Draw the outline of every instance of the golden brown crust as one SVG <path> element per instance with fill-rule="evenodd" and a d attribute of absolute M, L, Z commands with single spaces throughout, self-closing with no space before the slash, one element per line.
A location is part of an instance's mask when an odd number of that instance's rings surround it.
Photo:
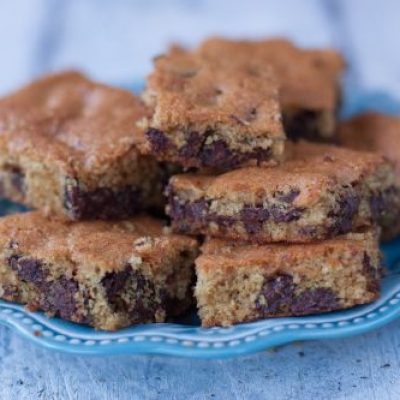
<path fill-rule="evenodd" d="M 103 173 L 119 159 L 132 152 L 137 142 L 138 131 L 136 121 L 146 115 L 147 111 L 144 105 L 129 92 L 111 87 L 91 81 L 80 73 L 71 71 L 46 76 L 32 83 L 19 91 L 0 100 L 0 147 L 11 153 L 16 157 L 20 154 L 33 160 L 54 163 L 66 173 L 72 174 L 77 171 L 83 170 L 95 175 Z M 129 157 L 136 157 L 133 153 Z"/>
<path fill-rule="evenodd" d="M 349 119 L 338 126 L 338 139 L 341 145 L 357 150 L 375 152 L 379 153 L 385 156 L 396 165 L 397 180 L 400 184 L 400 117 L 387 115 L 376 112 L 366 112 Z"/>
<path fill-rule="evenodd" d="M 145 98 L 154 109 L 154 114 L 149 123 L 151 127 L 166 131 L 177 128 L 213 125 L 232 129 L 232 136 L 237 132 L 245 132 L 251 135 L 264 135 L 269 137 L 284 138 L 278 101 L 278 87 L 271 69 L 267 66 L 260 68 L 219 66 L 218 63 L 207 62 L 193 54 L 173 47 L 168 54 L 158 57 L 155 61 L 155 69 L 148 78 Z"/>
<path fill-rule="evenodd" d="M 313 203 L 313 199 L 317 200 L 320 193 L 326 191 L 327 187 L 332 187 L 337 184 L 347 185 L 363 179 L 375 173 L 379 167 L 384 167 L 389 164 L 384 157 L 371 153 L 363 153 L 330 145 L 316 144 L 303 141 L 293 144 L 288 144 L 286 154 L 287 161 L 275 168 L 243 168 L 216 176 L 189 174 L 178 175 L 171 178 L 171 186 L 177 190 L 182 190 L 196 198 L 201 197 L 219 198 L 224 197 L 249 197 L 253 196 L 254 200 L 262 198 L 266 191 L 271 192 L 281 190 L 286 187 L 295 186 L 299 188 L 300 194 L 294 200 L 294 204 L 299 206 Z"/>
<path fill-rule="evenodd" d="M 377 243 L 378 231 L 371 230 L 365 232 L 348 234 L 340 237 L 318 242 L 302 244 L 267 244 L 263 245 L 249 244 L 220 239 L 208 239 L 201 249 L 201 254 L 196 261 L 196 266 L 201 269 L 203 274 L 211 274 L 218 269 L 233 269 L 245 265 L 257 267 L 261 266 L 269 275 L 278 272 L 292 273 L 295 265 L 299 272 L 312 275 L 313 271 L 309 267 L 301 264 L 301 260 L 309 260 L 323 256 L 332 268 L 336 268 L 341 263 L 339 255 L 345 252 L 355 255 L 371 249 L 377 251 Z"/>
<path fill-rule="evenodd" d="M 203 57 L 230 64 L 237 60 L 245 63 L 249 60 L 263 64 L 269 64 L 273 66 L 281 87 L 281 100 L 284 107 L 299 107 L 307 109 L 327 109 L 334 110 L 338 100 L 338 80 L 345 67 L 345 63 L 341 55 L 333 50 L 309 50 L 297 48 L 290 41 L 283 39 L 273 39 L 258 41 L 235 41 L 216 37 L 209 39 L 202 43 L 197 51 Z"/>
<path fill-rule="evenodd" d="M 5 250 L 11 246 L 13 250 L 21 254 L 27 254 L 37 259 L 54 260 L 68 260 L 80 270 L 85 270 L 90 273 L 93 268 L 100 268 L 104 271 L 114 271 L 122 269 L 136 257 L 140 257 L 149 262 L 156 270 L 162 266 L 162 259 L 170 252 L 174 252 L 176 248 L 189 248 L 195 249 L 197 245 L 195 240 L 181 235 L 169 234 L 162 221 L 146 216 L 139 216 L 128 220 L 103 222 L 103 221 L 80 222 L 72 223 L 59 220 L 49 220 L 37 211 L 28 213 L 11 215 L 0 219 L 0 247 Z"/>

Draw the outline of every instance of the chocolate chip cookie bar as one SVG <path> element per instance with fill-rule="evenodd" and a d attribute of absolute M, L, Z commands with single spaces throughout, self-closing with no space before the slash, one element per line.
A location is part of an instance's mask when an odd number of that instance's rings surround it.
<path fill-rule="evenodd" d="M 224 326 L 271 317 L 296 316 L 329 312 L 371 302 L 379 298 L 381 273 L 381 257 L 375 232 L 369 231 L 315 243 L 286 245 L 282 244 L 257 245 L 233 243 L 218 239 L 211 239 L 202 247 L 202 254 L 196 259 L 196 269 L 198 278 L 195 290 L 200 317 L 203 327 Z"/>
<path fill-rule="evenodd" d="M 334 146 L 300 141 L 287 146 L 287 161 L 274 168 L 246 167 L 218 175 L 197 174 L 193 173 L 172 176 L 167 190 L 169 198 L 167 212 L 171 217 L 173 229 L 177 232 L 191 234 L 204 234 L 210 236 L 244 240 L 262 243 L 283 241 L 290 242 L 307 242 L 319 239 L 325 239 L 356 230 L 379 222 L 384 228 L 400 223 L 400 190 L 396 180 L 393 165 L 382 156 L 372 153 L 364 153 Z"/>
<path fill-rule="evenodd" d="M 282 125 L 278 97 L 278 86 L 271 70 L 266 65 L 262 68 L 246 66 L 219 66 L 219 64 L 202 60 L 198 57 L 179 48 L 173 48 L 169 53 L 156 59 L 154 72 L 149 76 L 143 98 L 154 113 L 148 118 L 143 118 L 140 122 L 144 137 L 142 148 L 142 152 L 152 154 L 159 159 L 174 162 L 184 167 L 207 168 L 227 170 L 243 165 L 258 165 L 277 162 L 282 155 L 285 136 Z"/>
<path fill-rule="evenodd" d="M 332 140 L 335 132 L 336 116 L 340 101 L 340 90 L 339 79 L 345 67 L 344 61 L 340 54 L 332 50 L 314 50 L 298 48 L 288 41 L 283 39 L 277 39 L 258 41 L 237 41 L 220 38 L 212 38 L 204 42 L 197 51 L 206 59 L 216 60 L 224 64 L 231 64 L 235 62 L 246 63 L 257 63 L 262 66 L 272 65 L 280 84 L 280 94 L 285 131 L 289 138 L 295 139 L 301 137 L 311 140 Z"/>
<path fill-rule="evenodd" d="M 144 104 L 128 92 L 93 82 L 77 72 L 64 72 L 39 79 L 21 90 L 0 100 L 0 195 L 51 214 L 57 214 L 73 220 L 100 218 L 121 218 L 129 216 L 146 207 L 157 207 L 162 201 L 162 170 L 154 158 L 140 155 L 137 149 L 138 130 L 135 123 L 148 112 Z"/>
<path fill-rule="evenodd" d="M 194 239 L 165 232 L 161 221 L 145 216 L 141 216 L 117 222 L 103 221 L 68 222 L 59 220 L 50 221 L 36 211 L 0 218 L 0 298 L 24 304 L 31 310 L 42 310 L 52 316 L 58 316 L 67 320 L 92 326 L 99 329 L 112 330 L 138 323 L 163 322 L 167 317 L 181 313 L 190 305 L 192 297 L 191 288 L 193 281 L 193 264 L 197 251 L 197 244 Z"/>

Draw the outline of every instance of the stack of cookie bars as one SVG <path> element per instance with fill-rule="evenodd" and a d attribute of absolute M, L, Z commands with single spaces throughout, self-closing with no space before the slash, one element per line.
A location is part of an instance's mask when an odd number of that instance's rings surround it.
<path fill-rule="evenodd" d="M 140 99 L 123 90 L 96 83 L 73 71 L 44 77 L 0 101 L 0 195 L 36 210 L 0 218 L 0 297 L 73 321 L 112 330 L 136 323 L 160 322 L 185 312 L 193 302 L 192 286 L 195 281 L 195 298 L 203 326 L 228 325 L 262 318 L 320 313 L 371 302 L 379 296 L 381 274 L 380 233 L 393 238 L 400 230 L 400 188 L 393 163 L 378 152 L 361 151 L 345 141 L 349 134 L 337 135 L 336 115 L 340 99 L 339 79 L 345 64 L 338 53 L 328 50 L 301 50 L 285 40 L 246 42 L 210 39 L 191 52 L 175 46 L 157 60 Z M 347 148 L 325 143 L 337 141 L 337 136 Z M 161 217 L 165 209 L 170 222 Z"/>
<path fill-rule="evenodd" d="M 145 132 L 145 140 L 141 148 L 144 153 L 154 155 L 158 160 L 178 163 L 185 172 L 171 177 L 167 190 L 168 202 L 167 211 L 174 232 L 203 237 L 202 253 L 196 260 L 196 281 L 195 294 L 202 326 L 228 325 L 263 318 L 281 316 L 296 316 L 331 311 L 371 302 L 379 296 L 382 269 L 379 248 L 380 229 L 388 236 L 399 232 L 400 192 L 393 165 L 383 155 L 352 150 L 322 142 L 334 142 L 336 137 L 336 115 L 340 100 L 339 79 L 345 65 L 340 55 L 333 51 L 300 50 L 285 40 L 271 40 L 260 42 L 241 42 L 216 38 L 207 41 L 191 52 L 176 47 L 155 60 L 155 69 L 148 79 L 143 98 L 153 112 L 140 124 Z"/>

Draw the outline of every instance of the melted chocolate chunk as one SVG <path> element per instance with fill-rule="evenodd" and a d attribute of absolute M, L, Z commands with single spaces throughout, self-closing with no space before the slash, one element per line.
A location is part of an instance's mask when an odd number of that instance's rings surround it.
<path fill-rule="evenodd" d="M 146 133 L 152 149 L 153 153 L 165 153 L 169 148 L 174 153 L 178 153 L 178 158 L 181 162 L 189 165 L 216 168 L 226 170 L 235 168 L 249 160 L 255 159 L 258 164 L 263 161 L 268 161 L 271 157 L 271 149 L 264 149 L 259 147 L 248 153 L 243 153 L 230 149 L 227 143 L 223 140 L 218 140 L 206 145 L 207 138 L 213 134 L 212 129 L 203 134 L 193 131 L 185 132 L 185 144 L 178 150 L 175 144 L 171 143 L 165 133 L 156 129 L 149 129 Z"/>
<path fill-rule="evenodd" d="M 131 216 L 141 210 L 141 194 L 140 190 L 130 186 L 124 187 L 115 192 L 109 188 L 99 188 L 92 191 L 86 191 L 83 187 L 77 180 L 68 178 L 65 186 L 64 195 L 64 206 L 71 218 L 75 220 L 86 219 L 104 219 L 123 218 Z"/>
<path fill-rule="evenodd" d="M 262 230 L 264 222 L 268 220 L 270 216 L 269 210 L 264 209 L 262 205 L 258 206 L 251 206 L 245 205 L 241 211 L 240 216 L 246 230 L 248 234 L 253 234 L 258 233 Z"/>
<path fill-rule="evenodd" d="M 363 268 L 362 273 L 363 273 L 367 280 L 367 290 L 368 290 L 374 293 L 378 293 L 380 289 L 380 280 L 383 273 L 383 269 L 382 267 L 378 268 L 375 268 L 372 266 L 370 258 L 366 252 L 364 253 L 363 262 Z"/>
<path fill-rule="evenodd" d="M 333 291 L 328 288 L 317 288 L 306 290 L 293 299 L 293 302 L 291 306 L 291 312 L 295 315 L 302 315 L 330 311 L 334 310 L 338 308 L 339 304 L 337 297 Z"/>
<path fill-rule="evenodd" d="M 233 168 L 238 165 L 240 161 L 238 157 L 234 155 L 225 142 L 221 140 L 218 140 L 204 147 L 199 155 L 203 165 L 207 167 L 218 167 L 226 169 Z"/>
<path fill-rule="evenodd" d="M 170 145 L 170 142 L 167 136 L 161 131 L 157 129 L 151 128 L 146 132 L 147 139 L 148 138 L 151 145 L 152 150 L 157 153 L 164 152 L 165 152 Z"/>
<path fill-rule="evenodd" d="M 75 299 L 75 295 L 78 291 L 79 287 L 77 282 L 75 280 L 64 277 L 66 276 L 62 276 L 54 281 L 47 282 L 45 292 L 41 300 L 40 305 L 43 310 L 49 312 L 54 312 L 62 318 L 79 322 L 84 322 L 83 316 L 79 315 L 77 308 L 77 303 Z"/>
<path fill-rule="evenodd" d="M 23 258 L 14 255 L 9 258 L 9 264 L 13 270 L 17 272 L 18 277 L 23 280 L 34 283 L 38 285 L 42 285 L 45 283 L 47 275 L 48 275 L 47 271 L 43 269 L 43 265 L 41 261 L 36 259 L 28 258 Z"/>
<path fill-rule="evenodd" d="M 198 156 L 202 162 L 202 165 L 206 167 L 226 169 L 226 170 L 235 168 L 244 163 L 255 158 L 257 165 L 263 161 L 268 161 L 271 157 L 271 150 L 269 149 L 256 148 L 252 152 L 244 153 L 233 151 L 228 146 L 223 140 L 218 140 L 210 144 L 204 145 L 201 152 Z"/>
<path fill-rule="evenodd" d="M 172 220 L 173 220 L 174 226 L 178 228 L 181 232 L 185 232 L 189 233 L 197 229 L 201 229 L 206 223 L 206 217 L 209 209 L 209 205 L 205 199 L 201 199 L 191 202 L 182 203 L 170 192 L 169 199 L 170 210 L 169 213 Z"/>
<path fill-rule="evenodd" d="M 388 212 L 393 211 L 392 208 L 396 209 L 396 202 L 398 201 L 399 193 L 399 189 L 394 186 L 386 188 L 383 192 L 373 193 L 370 198 L 370 205 L 373 218 L 376 221 L 380 221 L 383 216 Z"/>
<path fill-rule="evenodd" d="M 338 202 L 338 211 L 334 213 L 330 212 L 327 216 L 333 219 L 333 222 L 330 231 L 331 236 L 347 233 L 351 231 L 353 226 L 353 219 L 358 210 L 360 203 L 360 198 L 354 195 L 350 195 L 341 198 Z"/>
<path fill-rule="evenodd" d="M 289 222 L 296 221 L 300 219 L 305 209 L 301 208 L 294 208 L 280 207 L 276 205 L 272 205 L 270 208 L 270 212 L 272 217 L 275 222 Z"/>
<path fill-rule="evenodd" d="M 190 132 L 187 137 L 186 139 L 186 143 L 179 151 L 179 156 L 184 159 L 187 158 L 195 158 L 200 152 L 206 138 L 206 136 L 202 136 L 197 132 Z"/>
<path fill-rule="evenodd" d="M 268 278 L 264 283 L 260 294 L 256 302 L 256 309 L 260 311 L 264 315 L 275 315 L 289 310 L 293 299 L 295 287 L 292 276 L 285 274 L 280 274 L 273 278 Z M 265 302 L 261 302 L 261 295 L 265 300 Z"/>
<path fill-rule="evenodd" d="M 304 315 L 308 314 L 336 310 L 339 306 L 339 302 L 335 294 L 331 289 L 325 288 L 321 288 L 307 289 L 296 295 L 297 286 L 294 284 L 292 276 L 287 274 L 278 274 L 277 276 L 268 278 L 264 283 L 260 293 L 255 304 L 257 310 L 261 313 L 263 317 L 274 316 L 278 316 L 283 314 L 300 315 Z"/>
<path fill-rule="evenodd" d="M 383 197 L 381 193 L 375 193 L 371 195 L 370 200 L 370 204 L 372 215 L 375 221 L 378 220 L 385 206 Z"/>
<path fill-rule="evenodd" d="M 315 238 L 317 234 L 317 227 L 312 225 L 307 225 L 305 226 L 304 226 L 299 229 L 299 233 L 303 236 L 307 237 L 308 238 Z"/>
<path fill-rule="evenodd" d="M 125 302 L 121 301 L 121 292 L 127 284 L 132 270 L 131 266 L 127 265 L 124 270 L 117 272 L 110 272 L 105 275 L 102 280 L 102 284 L 106 292 L 107 297 L 110 304 L 112 304 L 115 310 L 123 309 Z"/>
<path fill-rule="evenodd" d="M 262 231 L 264 222 L 272 218 L 276 222 L 291 222 L 299 219 L 304 211 L 302 208 L 279 207 L 273 206 L 269 208 L 265 208 L 261 205 L 252 206 L 246 204 L 241 211 L 239 217 L 218 215 L 209 211 L 209 204 L 204 198 L 190 202 L 181 202 L 173 194 L 171 188 L 169 188 L 169 214 L 173 222 L 174 227 L 183 233 L 191 233 L 202 230 L 211 222 L 217 224 L 221 229 L 225 229 L 240 221 L 243 223 L 248 234 L 256 234 Z"/>
<path fill-rule="evenodd" d="M 150 322 L 155 320 L 156 310 L 162 306 L 156 300 L 156 290 L 154 284 L 150 281 L 140 272 L 136 270 L 132 270 L 132 268 L 129 264 L 121 271 L 107 273 L 102 280 L 102 284 L 105 289 L 108 302 L 115 312 L 126 312 L 130 314 L 133 322 Z"/>
<path fill-rule="evenodd" d="M 34 284 L 40 290 L 39 306 L 43 311 L 55 313 L 65 319 L 80 322 L 85 322 L 85 318 L 79 313 L 75 295 L 78 291 L 79 287 L 77 282 L 73 279 L 62 276 L 57 279 L 51 280 L 47 280 L 49 275 L 42 261 L 37 259 L 15 256 L 9 257 L 9 264 L 21 280 Z"/>

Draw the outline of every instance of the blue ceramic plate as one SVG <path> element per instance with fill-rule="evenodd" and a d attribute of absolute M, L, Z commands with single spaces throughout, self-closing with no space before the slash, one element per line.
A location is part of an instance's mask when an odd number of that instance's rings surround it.
<path fill-rule="evenodd" d="M 239 325 L 229 328 L 218 328 L 204 329 L 200 327 L 196 318 L 190 316 L 185 320 L 169 323 L 134 326 L 112 333 L 99 331 L 55 318 L 49 318 L 38 312 L 29 312 L 19 305 L 0 301 L 0 323 L 6 325 L 30 341 L 47 348 L 75 354 L 109 355 L 124 354 L 159 354 L 199 358 L 214 358 L 233 357 L 251 353 L 295 341 L 315 339 L 331 339 L 360 334 L 381 327 L 400 316 L 400 238 L 383 246 L 385 261 L 390 271 L 383 281 L 381 298 L 372 304 L 338 312 L 306 317 L 284 318 L 271 319 Z M 366 109 L 376 109 L 392 113 L 400 113 L 400 107 L 387 96 L 380 94 L 362 94 L 358 91 L 352 91 L 345 96 L 344 116 Z M 4 214 L 22 210 L 19 206 L 2 200 L 0 204 L 0 212 Z"/>

